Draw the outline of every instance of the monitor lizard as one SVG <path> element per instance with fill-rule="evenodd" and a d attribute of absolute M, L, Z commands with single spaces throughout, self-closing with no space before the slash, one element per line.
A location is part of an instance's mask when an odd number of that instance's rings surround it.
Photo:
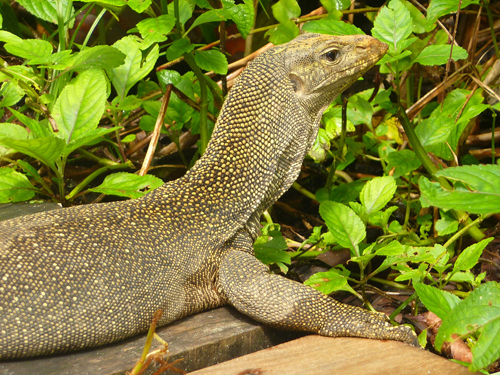
<path fill-rule="evenodd" d="M 415 334 L 407 326 L 393 327 L 384 315 L 342 304 L 310 287 L 269 272 L 268 268 L 254 257 L 252 242 L 260 232 L 259 220 L 263 212 L 287 190 L 298 176 L 303 159 L 316 137 L 322 113 L 336 96 L 355 81 L 384 55 L 388 46 L 369 36 L 334 36 L 306 33 L 288 43 L 274 47 L 254 60 L 240 76 L 226 99 L 205 154 L 183 177 L 167 183 L 140 199 L 74 207 L 26 216 L 0 222 L 0 360 L 50 354 L 96 346 L 114 342 L 147 330 L 155 310 L 164 310 L 159 326 L 194 313 L 228 303 L 260 322 L 284 329 L 309 331 L 328 336 L 355 336 L 379 339 L 392 339 L 418 345 Z"/>

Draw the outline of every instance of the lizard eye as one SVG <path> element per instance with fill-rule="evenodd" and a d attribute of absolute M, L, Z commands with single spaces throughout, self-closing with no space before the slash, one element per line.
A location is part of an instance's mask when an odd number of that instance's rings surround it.
<path fill-rule="evenodd" d="M 324 56 L 328 61 L 332 62 L 336 60 L 338 56 L 338 51 L 336 50 L 332 50 L 327 52 L 326 52 Z"/>

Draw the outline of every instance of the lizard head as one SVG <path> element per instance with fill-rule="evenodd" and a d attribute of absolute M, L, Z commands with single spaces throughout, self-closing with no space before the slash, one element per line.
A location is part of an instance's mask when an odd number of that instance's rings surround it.
<path fill-rule="evenodd" d="M 318 121 L 326 107 L 344 90 L 354 82 L 378 61 L 387 51 L 388 46 L 372 37 L 363 35 L 337 36 L 318 34 L 304 34 L 289 42 L 286 46 L 284 59 L 288 75 L 293 89 L 298 100 L 314 119 Z"/>

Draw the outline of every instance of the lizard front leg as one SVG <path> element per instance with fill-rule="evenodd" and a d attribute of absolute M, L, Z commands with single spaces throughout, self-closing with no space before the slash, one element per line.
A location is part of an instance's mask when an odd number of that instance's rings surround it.
<path fill-rule="evenodd" d="M 221 286 L 230 303 L 240 311 L 256 320 L 275 327 L 285 329 L 315 332 L 321 335 L 334 337 L 349 336 L 402 341 L 419 347 L 417 337 L 410 328 L 403 326 L 395 327 L 390 324 L 384 314 L 370 312 L 360 308 L 343 304 L 309 287 L 278 275 L 270 274 L 266 266 L 261 263 L 249 252 L 234 249 L 226 252 L 221 264 L 219 274 Z"/>

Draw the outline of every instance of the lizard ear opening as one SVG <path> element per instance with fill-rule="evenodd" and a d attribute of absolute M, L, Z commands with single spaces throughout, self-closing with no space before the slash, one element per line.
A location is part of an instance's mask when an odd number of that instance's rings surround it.
<path fill-rule="evenodd" d="M 296 75 L 294 74 L 290 74 L 289 77 L 293 87 L 295 93 L 297 93 L 301 91 L 303 91 L 304 85 L 304 83 L 302 79 Z"/>

